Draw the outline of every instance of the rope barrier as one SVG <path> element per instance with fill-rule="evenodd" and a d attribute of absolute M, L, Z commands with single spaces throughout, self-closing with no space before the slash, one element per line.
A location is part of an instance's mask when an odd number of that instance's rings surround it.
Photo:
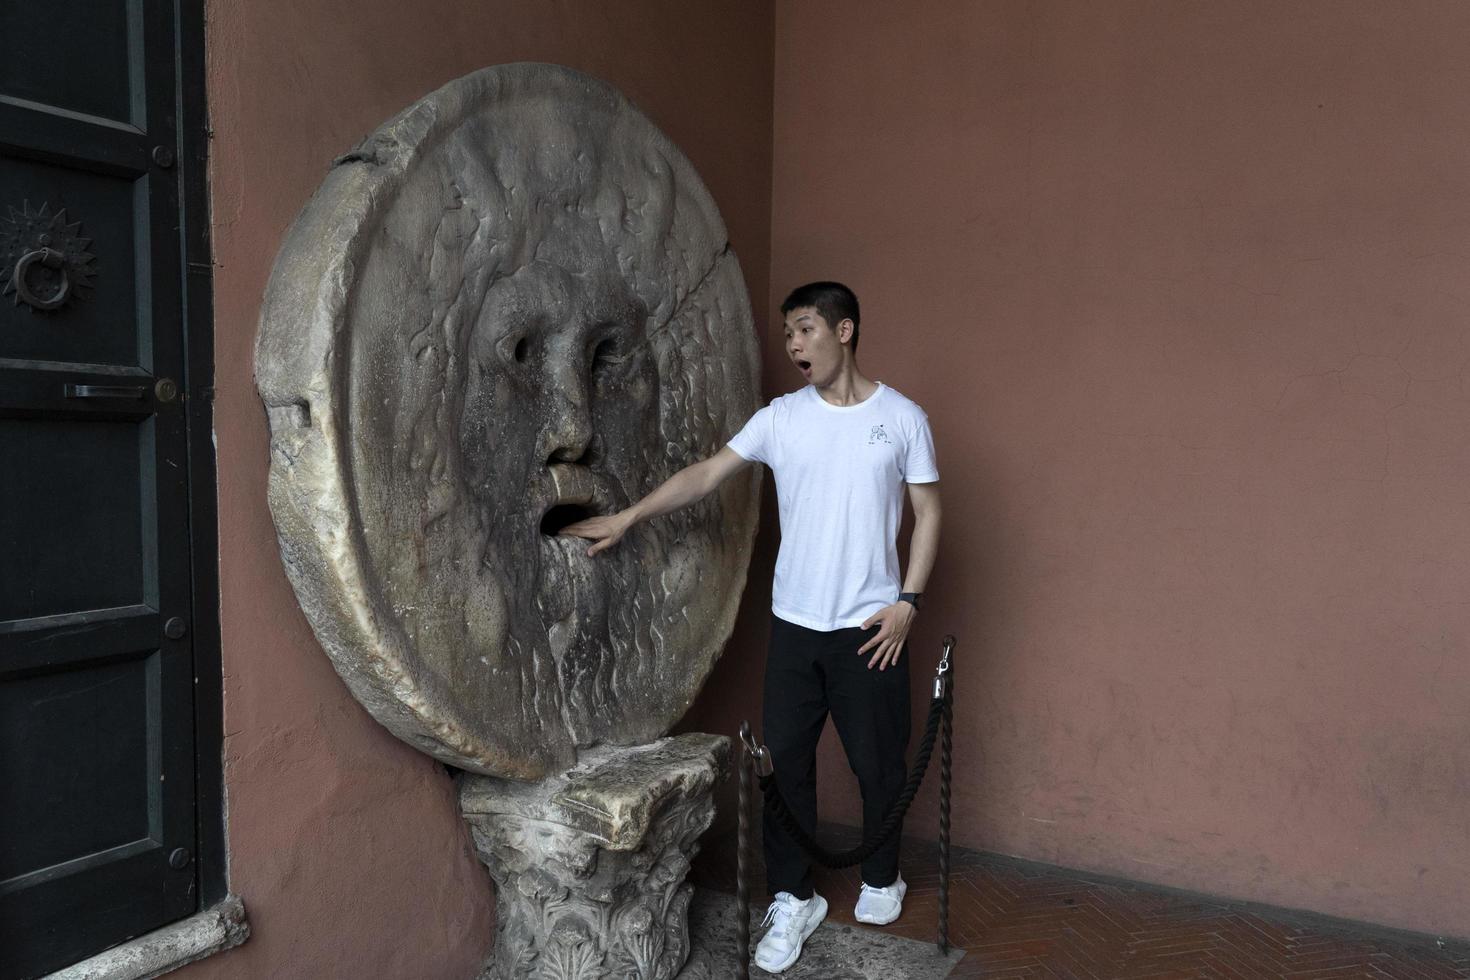
<path fill-rule="evenodd" d="M 942 956 L 949 952 L 948 925 L 950 869 L 950 822 L 952 759 L 952 709 L 953 693 L 951 656 L 956 640 L 951 634 L 943 639 L 943 654 L 935 674 L 933 691 L 926 726 L 908 781 L 877 832 L 857 847 L 843 852 L 830 852 L 817 843 L 797 822 L 776 785 L 769 749 L 755 742 L 748 721 L 742 723 L 739 736 L 744 749 L 739 765 L 737 848 L 737 979 L 749 979 L 749 820 L 751 771 L 756 775 L 764 797 L 764 806 L 778 823 L 817 863 L 830 868 L 845 868 L 862 862 L 887 843 L 900 825 L 927 772 L 937 736 L 940 742 L 939 841 L 940 880 L 937 945 Z"/>

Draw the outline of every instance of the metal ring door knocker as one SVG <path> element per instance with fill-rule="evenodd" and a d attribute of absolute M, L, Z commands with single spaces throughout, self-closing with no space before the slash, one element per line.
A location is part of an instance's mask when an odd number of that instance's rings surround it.
<path fill-rule="evenodd" d="M 68 300 L 71 284 L 65 266 L 65 255 L 57 250 L 43 245 L 42 248 L 27 252 L 16 263 L 12 277 L 18 300 L 37 310 L 50 310 L 60 308 Z M 27 274 L 31 266 L 37 261 L 47 268 L 60 271 L 60 283 L 51 296 L 43 298 L 32 291 L 27 279 Z"/>
<path fill-rule="evenodd" d="M 32 211 L 26 201 L 20 210 L 10 207 L 8 217 L 0 218 L 0 280 L 5 294 L 14 294 L 16 306 L 24 303 L 33 312 L 45 312 L 59 309 L 92 285 L 95 257 L 89 249 L 92 240 L 80 236 L 81 222 L 67 223 L 65 208 L 52 213 L 49 204 L 43 203 L 39 211 Z"/>

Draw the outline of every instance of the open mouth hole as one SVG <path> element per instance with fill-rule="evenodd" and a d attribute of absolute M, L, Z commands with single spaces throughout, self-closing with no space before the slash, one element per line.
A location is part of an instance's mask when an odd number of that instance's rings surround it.
<path fill-rule="evenodd" d="M 799 367 L 803 370 L 808 370 L 811 366 L 811 362 L 806 360 L 798 360 L 797 363 Z"/>
<path fill-rule="evenodd" d="M 562 504 L 553 507 L 547 511 L 541 522 L 541 533 L 548 536 L 555 536 L 564 528 L 579 521 L 595 516 L 594 512 L 584 505 L 578 504 Z"/>

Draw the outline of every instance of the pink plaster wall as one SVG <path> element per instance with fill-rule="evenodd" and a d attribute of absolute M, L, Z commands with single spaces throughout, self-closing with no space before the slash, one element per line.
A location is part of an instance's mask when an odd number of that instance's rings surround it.
<path fill-rule="evenodd" d="M 268 430 L 252 381 L 252 348 L 261 298 L 281 237 L 334 159 L 400 108 L 445 82 L 485 65 L 526 60 L 558 62 L 606 79 L 630 95 L 691 158 L 723 210 L 754 297 L 768 293 L 773 29 L 772 2 L 697 4 L 652 0 L 611 4 L 522 0 L 490 4 L 461 0 L 210 0 L 207 7 L 215 282 L 221 577 L 231 889 L 245 898 L 254 936 L 241 948 L 185 969 L 187 978 L 471 977 L 491 946 L 493 917 L 490 882 L 470 850 L 443 768 L 389 736 L 352 699 L 312 637 L 281 569 L 265 498 Z"/>
<path fill-rule="evenodd" d="M 1144 880 L 1461 937 L 1470 935 L 1470 601 L 1470 390 L 1470 6 L 1453 0 L 1408 3 L 1134 2 L 863 3 L 807 0 L 777 5 L 771 309 L 793 283 L 824 276 L 850 281 L 864 301 L 863 366 L 929 409 L 944 475 L 946 531 L 914 662 L 927 672 L 942 631 L 961 635 L 959 843 Z M 828 818 L 852 822 L 857 808 L 839 756 L 826 752 Z M 789 371 L 767 378 L 772 393 L 797 387 Z"/>

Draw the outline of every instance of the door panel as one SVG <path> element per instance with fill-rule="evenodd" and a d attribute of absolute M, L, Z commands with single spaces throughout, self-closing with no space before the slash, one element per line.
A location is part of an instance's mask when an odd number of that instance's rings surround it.
<path fill-rule="evenodd" d="M 0 241 L 39 224 L 56 225 L 50 234 L 63 239 L 74 225 L 75 246 L 93 257 L 77 264 L 83 267 L 69 276 L 80 295 L 57 310 L 36 313 L 13 294 L 0 295 L 0 358 L 147 367 L 149 311 L 139 309 L 139 295 L 148 296 L 147 227 L 150 219 L 146 181 L 136 176 L 106 175 L 24 159 L 0 157 L 0 187 L 9 191 L 0 202 Z M 32 288 L 53 290 L 57 271 L 32 263 L 26 274 Z M 25 241 L 3 248 L 7 269 L 11 274 L 35 235 L 25 235 Z"/>
<path fill-rule="evenodd" d="M 68 515 L 65 520 L 5 520 L 10 532 L 0 542 L 8 560 L 0 567 L 0 620 L 17 620 L 144 603 L 150 590 L 142 572 L 151 565 L 156 541 L 144 541 L 142 530 L 145 520 L 152 524 L 152 497 L 139 477 L 152 469 L 152 423 L 0 418 L 0 446 L 5 446 L 7 461 L 0 473 L 0 501 L 44 501 L 55 513 Z"/>
<path fill-rule="evenodd" d="M 117 4 L 59 4 L 52 0 L 3 0 L 0 11 L 0 322 L 0 668 L 0 980 L 40 975 L 188 915 L 197 909 L 192 602 L 183 306 L 175 7 L 159 0 Z"/>
<path fill-rule="evenodd" d="M 0 685 L 0 743 L 56 746 L 55 752 L 0 756 L 0 778 L 17 804 L 0 811 L 0 879 L 15 888 L 26 887 L 25 876 L 65 867 L 69 874 L 84 870 L 83 862 L 129 844 L 145 842 L 157 847 L 162 831 L 159 821 L 157 710 L 150 710 L 158 689 L 158 654 L 149 652 L 32 675 Z"/>
<path fill-rule="evenodd" d="M 0 94 L 118 121 L 131 121 L 137 114 L 134 105 L 137 87 L 132 80 L 140 23 L 141 3 L 118 3 L 10 2 L 0 6 L 0 36 L 5 38 L 5 57 L 0 60 Z"/>

